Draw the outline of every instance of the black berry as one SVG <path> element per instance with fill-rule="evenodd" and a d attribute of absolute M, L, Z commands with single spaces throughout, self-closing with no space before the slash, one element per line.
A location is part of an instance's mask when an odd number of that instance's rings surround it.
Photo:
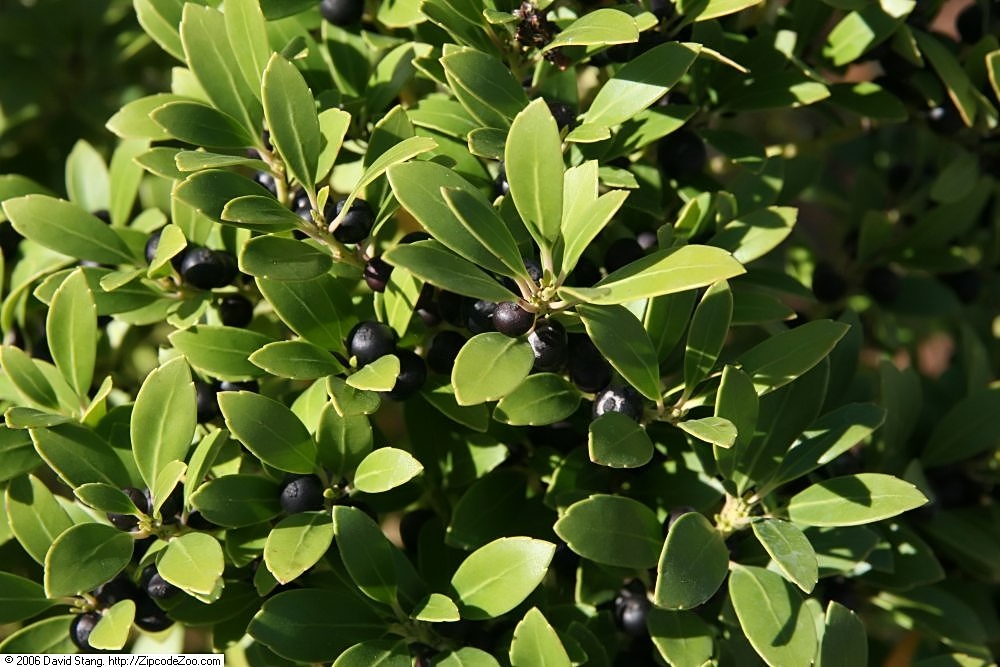
<path fill-rule="evenodd" d="M 595 263 L 585 256 L 580 257 L 576 265 L 567 277 L 566 284 L 571 286 L 586 287 L 590 287 L 597 283 L 601 278 L 601 274 L 599 269 Z"/>
<path fill-rule="evenodd" d="M 477 300 L 472 302 L 467 314 L 466 323 L 466 328 L 473 334 L 485 333 L 494 330 L 493 316 L 497 305 L 495 302 L 484 300 Z"/>
<path fill-rule="evenodd" d="M 140 585 L 149 597 L 158 600 L 164 600 L 173 597 L 182 591 L 181 589 L 163 579 L 154 566 L 150 565 L 144 569 L 140 577 Z"/>
<path fill-rule="evenodd" d="M 374 213 L 366 201 L 359 199 L 355 199 L 350 208 L 333 232 L 334 238 L 344 244 L 356 244 L 368 237 L 374 224 Z M 324 213 L 329 223 L 342 212 L 347 199 L 342 199 L 332 208 L 328 202 Z"/>
<path fill-rule="evenodd" d="M 322 510 L 324 503 L 324 486 L 318 477 L 314 475 L 289 475 L 280 491 L 280 503 L 283 510 L 289 514 L 294 514 L 307 511 Z"/>
<path fill-rule="evenodd" d="M 812 291 L 818 300 L 825 303 L 830 303 L 838 301 L 846 294 L 848 286 L 846 281 L 831 264 L 825 261 L 818 261 L 814 268 L 812 278 Z"/>
<path fill-rule="evenodd" d="M 102 617 L 98 612 L 87 612 L 89 613 L 80 614 L 73 618 L 70 625 L 70 636 L 72 643 L 82 651 L 89 652 L 94 650 L 89 642 L 89 638 L 93 630 Z"/>
<path fill-rule="evenodd" d="M 629 264 L 643 256 L 643 250 L 636 239 L 628 237 L 623 237 L 612 242 L 607 249 L 604 256 L 604 267 L 610 273 Z"/>
<path fill-rule="evenodd" d="M 426 353 L 426 362 L 431 371 L 449 376 L 453 368 L 456 356 L 467 340 L 465 336 L 455 330 L 445 330 L 437 332 L 431 340 Z"/>
<path fill-rule="evenodd" d="M 527 258 L 522 261 L 528 273 L 531 280 L 537 283 L 541 281 L 543 276 L 543 270 L 538 258 Z"/>
<path fill-rule="evenodd" d="M 573 129 L 577 124 L 576 120 L 577 112 L 575 108 L 568 104 L 558 101 L 547 101 L 546 103 L 550 112 L 555 120 L 559 129 Z"/>
<path fill-rule="evenodd" d="M 392 389 L 386 394 L 391 400 L 403 400 L 413 395 L 423 386 L 427 375 L 427 367 L 423 359 L 412 350 L 398 350 L 396 354 L 400 362 L 400 372 Z"/>
<path fill-rule="evenodd" d="M 246 391 L 254 393 L 259 393 L 259 383 L 254 380 L 249 380 L 247 381 L 223 381 L 219 383 L 219 391 Z"/>
<path fill-rule="evenodd" d="M 325 20 L 334 25 L 342 27 L 347 27 L 356 24 L 361 20 L 364 10 L 364 0 L 323 0 L 320 4 L 320 13 Z"/>
<path fill-rule="evenodd" d="M 606 389 L 595 397 L 593 412 L 596 418 L 608 412 L 619 412 L 638 422 L 641 418 L 643 413 L 643 398 L 632 386 L 625 385 Z"/>
<path fill-rule="evenodd" d="M 163 230 L 161 229 L 152 233 L 146 242 L 144 254 L 148 264 L 152 263 L 156 255 Z M 181 251 L 171 257 L 170 262 L 174 269 L 179 273 L 181 269 L 181 264 L 186 251 Z"/>
<path fill-rule="evenodd" d="M 626 589 L 622 591 L 613 603 L 615 624 L 618 628 L 629 637 L 639 637 L 647 633 L 646 620 L 652 604 L 644 594 L 637 594 Z"/>
<path fill-rule="evenodd" d="M 396 339 L 395 333 L 388 325 L 374 321 L 362 321 L 353 327 L 348 336 L 347 343 L 348 355 L 357 358 L 358 367 L 363 366 L 395 351 Z"/>
<path fill-rule="evenodd" d="M 509 183 L 507 179 L 504 162 L 501 162 L 499 166 L 498 174 L 494 181 L 494 193 L 495 197 L 506 196 L 509 192 Z"/>
<path fill-rule="evenodd" d="M 144 597 L 138 601 L 135 614 L 134 622 L 136 626 L 143 630 L 150 632 L 160 632 L 172 626 L 174 622 L 167 615 L 165 611 L 156 604 L 152 598 Z"/>
<path fill-rule="evenodd" d="M 197 423 L 206 423 L 218 417 L 220 413 L 216 395 L 217 389 L 211 384 L 196 380 L 194 383 L 196 392 L 196 397 Z"/>
<path fill-rule="evenodd" d="M 707 164 L 707 154 L 704 144 L 698 135 L 688 129 L 682 129 L 669 134 L 657 143 L 657 158 L 660 169 L 669 177 L 679 179 L 686 178 L 702 172 Z"/>
<path fill-rule="evenodd" d="M 291 208 L 296 214 L 306 222 L 312 224 L 313 220 L 312 215 L 312 206 L 307 194 L 300 189 L 295 195 L 292 200 Z"/>
<path fill-rule="evenodd" d="M 636 234 L 636 241 L 640 247 L 644 252 L 654 250 L 657 248 L 659 243 L 656 231 L 649 229 L 645 229 Z"/>
<path fill-rule="evenodd" d="M 277 185 L 274 176 L 268 172 L 259 171 L 254 174 L 253 179 L 256 183 L 266 189 L 273 195 L 277 196 Z"/>
<path fill-rule="evenodd" d="M 213 250 L 199 245 L 188 248 L 184 253 L 180 265 L 180 273 L 187 284 L 200 289 L 210 289 L 223 287 L 232 283 L 238 274 L 238 270 L 235 258 L 229 252 Z"/>
<path fill-rule="evenodd" d="M 218 529 L 220 527 L 208 520 L 198 511 L 192 511 L 187 516 L 185 523 L 186 526 L 195 530 L 204 531 L 210 531 Z"/>
<path fill-rule="evenodd" d="M 398 240 L 398 244 L 408 244 L 431 239 L 431 235 L 423 231 L 414 231 L 406 234 Z"/>
<path fill-rule="evenodd" d="M 363 273 L 363 278 L 370 289 L 375 292 L 384 292 L 393 269 L 393 266 L 384 261 L 381 257 L 372 257 L 365 265 Z"/>
<path fill-rule="evenodd" d="M 110 581 L 103 584 L 93 591 L 92 594 L 96 599 L 98 604 L 101 608 L 108 608 L 121 601 L 126 600 L 136 600 L 139 596 L 139 589 L 123 574 L 119 574 Z"/>
<path fill-rule="evenodd" d="M 984 36 L 985 22 L 982 7 L 975 3 L 968 6 L 957 15 L 956 20 L 956 28 L 960 36 L 963 43 L 967 45 L 972 45 L 978 42 Z"/>
<path fill-rule="evenodd" d="M 889 305 L 898 297 L 901 290 L 901 279 L 889 266 L 875 266 L 867 272 L 863 281 L 864 288 L 879 305 Z"/>
<path fill-rule="evenodd" d="M 458 327 L 465 327 L 467 323 L 467 316 L 468 310 L 471 306 L 471 300 L 461 295 L 449 291 L 441 290 L 437 296 L 437 304 L 438 314 L 447 322 Z"/>
<path fill-rule="evenodd" d="M 139 522 L 138 518 L 130 514 L 107 513 L 107 517 L 113 526 L 123 531 L 131 531 L 138 527 Z M 121 489 L 135 505 L 138 510 L 144 514 L 148 514 L 150 509 L 147 497 L 143 491 L 134 487 L 128 487 Z"/>
<path fill-rule="evenodd" d="M 556 320 L 546 319 L 538 322 L 529 336 L 528 341 L 535 355 L 534 370 L 544 372 L 554 372 L 560 370 L 566 362 L 568 354 L 568 343 L 565 328 Z"/>
<path fill-rule="evenodd" d="M 253 318 L 254 305 L 251 301 L 241 294 L 229 294 L 221 298 L 218 303 L 217 308 L 221 322 L 226 326 L 241 328 L 248 326 L 251 322 Z"/>
<path fill-rule="evenodd" d="M 533 313 L 525 310 L 515 302 L 504 302 L 497 304 L 493 314 L 493 325 L 497 331 L 511 337 L 518 337 L 528 332 L 534 324 L 535 317 Z"/>
<path fill-rule="evenodd" d="M 611 380 L 611 368 L 605 358 L 599 351 L 587 335 L 572 335 L 569 342 L 570 348 L 568 366 L 569 375 L 572 382 L 582 391 L 590 393 L 599 391 L 608 385 Z"/>
<path fill-rule="evenodd" d="M 183 484 L 178 484 L 160 506 L 161 523 L 168 524 L 176 523 L 183 510 L 183 503 L 184 493 Z M 152 500 L 150 491 L 147 489 L 145 493 L 148 506 L 152 509 Z"/>

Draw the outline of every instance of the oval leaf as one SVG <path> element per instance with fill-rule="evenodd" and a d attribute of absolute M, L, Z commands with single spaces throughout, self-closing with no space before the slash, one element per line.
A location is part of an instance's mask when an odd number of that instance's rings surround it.
<path fill-rule="evenodd" d="M 623 306 L 607 306 L 601 307 L 582 305 L 576 307 L 589 337 L 608 362 L 637 390 L 648 399 L 656 401 L 660 398 L 660 375 L 657 354 L 649 335 L 634 314 Z"/>
<path fill-rule="evenodd" d="M 558 375 L 550 373 L 537 373 L 529 376 L 511 392 L 501 399 L 495 409 L 493 416 L 496 420 L 513 425 L 530 425 L 534 426 L 551 424 L 566 418 L 575 412 L 581 400 L 580 391 L 569 381 Z"/>
<path fill-rule="evenodd" d="M 654 445 L 646 431 L 630 417 L 614 411 L 604 414 L 593 420 L 588 427 L 588 448 L 591 461 L 600 465 L 616 468 L 638 468 L 650 462 L 654 452 Z"/>
<path fill-rule="evenodd" d="M 491 332 L 477 335 L 464 344 L 456 357 L 451 376 L 457 402 L 462 406 L 473 405 L 502 398 L 519 386 L 528 375 L 534 363 L 534 352 L 526 341 Z"/>
<path fill-rule="evenodd" d="M 227 528 L 236 528 L 253 525 L 269 520 L 281 512 L 281 507 L 279 502 L 280 486 L 276 483 L 259 476 L 238 474 L 219 477 L 200 486 L 191 497 L 191 503 L 208 521 Z"/>
<path fill-rule="evenodd" d="M 355 474 L 354 485 L 358 490 L 368 493 L 381 493 L 400 486 L 420 474 L 423 470 L 423 466 L 410 454 L 404 450 L 388 447 L 384 447 L 376 450 L 367 455 L 358 466 Z"/>
<path fill-rule="evenodd" d="M 850 526 L 868 523 L 891 517 L 926 504 L 929 500 L 913 485 L 890 475 L 874 473 L 862 473 L 825 480 L 809 487 L 791 498 L 788 503 L 788 516 L 793 522 L 815 526 Z"/>
<path fill-rule="evenodd" d="M 752 523 L 753 531 L 758 540 L 788 579 L 806 593 L 811 593 L 818 579 L 818 565 L 816 555 L 812 545 L 800 529 L 788 522 L 775 519 L 763 519 Z"/>
<path fill-rule="evenodd" d="M 729 552 L 721 535 L 700 513 L 690 512 L 678 517 L 671 526 L 659 558 L 657 579 L 653 597 L 654 604 L 665 609 L 676 610 L 690 609 L 704 603 L 718 590 L 728 573 L 729 561 Z"/>
<path fill-rule="evenodd" d="M 496 540 L 476 550 L 461 563 L 451 579 L 451 587 L 461 610 L 462 617 L 471 620 L 483 620 L 500 616 L 515 608 L 534 590 L 544 577 L 555 551 L 555 545 L 545 541 L 522 537 L 509 537 Z"/>
<path fill-rule="evenodd" d="M 324 555 L 332 543 L 334 532 L 334 525 L 327 512 L 303 512 L 283 518 L 270 532 L 265 543 L 263 557 L 268 570 L 272 573 L 279 583 L 284 584 L 294 580 L 318 562 Z"/>
<path fill-rule="evenodd" d="M 309 243 L 295 239 L 267 235 L 253 238 L 245 243 L 239 255 L 239 269 L 253 276 L 277 280 L 307 280 L 325 274 L 333 265 L 333 259 L 329 254 Z"/>
<path fill-rule="evenodd" d="M 537 607 L 532 607 L 514 629 L 509 655 L 513 667 L 533 667 L 539 665 L 555 667 L 570 667 L 572 663 L 557 633 Z"/>
<path fill-rule="evenodd" d="M 45 557 L 44 587 L 47 597 L 54 598 L 87 592 L 110 580 L 127 566 L 131 559 L 133 550 L 133 537 L 105 524 L 85 523 L 73 526 L 62 533 L 52 544 Z"/>
<path fill-rule="evenodd" d="M 343 506 L 335 506 L 332 513 L 338 548 L 345 566 L 353 581 L 364 594 L 379 602 L 391 605 L 396 604 L 397 592 L 396 574 L 394 562 L 394 547 L 384 535 L 378 525 L 360 509 Z"/>
<path fill-rule="evenodd" d="M 46 321 L 46 331 L 51 355 L 62 375 L 79 396 L 84 397 L 89 393 L 93 377 L 97 347 L 97 317 L 94 299 L 82 269 L 77 269 L 64 280 L 53 296 Z"/>
<path fill-rule="evenodd" d="M 140 473 L 148 488 L 153 488 L 160 472 L 169 462 L 186 460 L 197 422 L 195 390 L 188 367 L 182 358 L 175 358 L 150 373 L 144 381 L 137 395 L 131 418 L 130 427 L 133 454 Z"/>
<path fill-rule="evenodd" d="M 795 588 L 780 575 L 758 567 L 736 566 L 730 576 L 729 585 L 730 598 L 744 633 L 756 652 L 772 667 L 810 664 L 817 651 L 816 630 L 811 617 L 803 607 L 802 600 Z"/>
<path fill-rule="evenodd" d="M 253 392 L 242 391 L 238 392 L 219 392 L 218 397 L 219 406 L 229 429 L 249 450 L 263 462 L 285 472 L 309 474 L 316 468 L 316 446 L 308 430 L 289 408 L 275 400 Z"/>
<path fill-rule="evenodd" d="M 662 541 L 660 523 L 651 509 L 638 501 L 626 497 L 596 494 L 584 500 L 572 504 L 554 526 L 555 533 L 566 542 L 573 551 L 586 558 L 602 564 L 622 567 L 647 569 L 656 566 Z"/>

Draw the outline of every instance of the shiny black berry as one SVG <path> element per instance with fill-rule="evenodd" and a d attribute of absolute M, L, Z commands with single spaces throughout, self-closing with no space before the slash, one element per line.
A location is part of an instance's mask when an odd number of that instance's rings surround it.
<path fill-rule="evenodd" d="M 320 4 L 320 13 L 325 20 L 334 25 L 342 27 L 347 27 L 356 24 L 361 20 L 364 10 L 364 0 L 323 0 Z"/>
<path fill-rule="evenodd" d="M 580 257 L 576 265 L 567 277 L 566 284 L 570 286 L 587 287 L 591 287 L 601 280 L 601 274 L 599 269 L 595 263 L 586 257 Z"/>
<path fill-rule="evenodd" d="M 400 372 L 392 389 L 386 395 L 393 400 L 403 400 L 413 395 L 423 386 L 427 375 L 427 367 L 423 359 L 412 350 L 398 350 L 396 354 L 400 363 Z"/>
<path fill-rule="evenodd" d="M 219 391 L 246 391 L 254 393 L 259 393 L 259 383 L 254 380 L 250 380 L 246 381 L 221 381 L 218 386 Z"/>
<path fill-rule="evenodd" d="M 357 358 L 358 367 L 363 366 L 395 351 L 396 339 L 395 333 L 388 325 L 375 321 L 362 321 L 353 327 L 347 338 L 347 347 L 348 355 Z"/>
<path fill-rule="evenodd" d="M 192 511 L 187 516 L 185 523 L 186 526 L 192 529 L 202 531 L 212 531 L 218 529 L 219 526 L 208 520 L 198 511 Z"/>
<path fill-rule="evenodd" d="M 101 608 L 108 608 L 121 601 L 126 600 L 138 600 L 140 591 L 124 573 L 118 575 L 110 581 L 103 584 L 93 591 L 92 594 Z"/>
<path fill-rule="evenodd" d="M 613 614 L 616 626 L 625 634 L 630 637 L 639 637 L 647 633 L 646 619 L 651 608 L 651 604 L 645 594 L 623 589 L 613 603 Z"/>
<path fill-rule="evenodd" d="M 398 244 L 408 244 L 431 239 L 431 235 L 423 231 L 414 231 L 406 234 L 398 240 Z"/>
<path fill-rule="evenodd" d="M 638 422 L 641 418 L 643 413 L 643 400 L 641 395 L 631 386 L 626 385 L 617 387 L 611 387 L 603 391 L 596 396 L 594 402 L 593 415 L 597 417 L 609 412 L 619 412 Z"/>
<path fill-rule="evenodd" d="M 875 266 L 866 273 L 863 282 L 864 288 L 879 305 L 889 305 L 898 298 L 902 286 L 900 277 L 889 266 Z"/>
<path fill-rule="evenodd" d="M 559 101 L 548 101 L 547 104 L 549 110 L 556 122 L 559 129 L 573 129 L 576 125 L 577 110 L 572 106 Z"/>
<path fill-rule="evenodd" d="M 610 273 L 629 264 L 643 256 L 643 250 L 636 239 L 628 237 L 625 237 L 614 240 L 608 247 L 604 256 L 604 267 Z"/>
<path fill-rule="evenodd" d="M 184 493 L 183 484 L 178 484 L 160 506 L 160 514 L 162 523 L 167 524 L 172 524 L 177 522 L 183 510 L 183 503 Z M 145 492 L 146 499 L 149 507 L 152 508 L 152 501 L 151 492 L 147 489 Z"/>
<path fill-rule="evenodd" d="M 152 598 L 144 597 L 138 601 L 135 614 L 134 622 L 136 626 L 143 630 L 150 632 L 160 632 L 172 626 L 174 621 L 168 617 L 166 612 L 156 604 Z"/>
<path fill-rule="evenodd" d="M 384 261 L 381 257 L 372 257 L 366 264 L 363 271 L 363 278 L 370 289 L 375 292 L 384 292 L 393 269 L 393 266 Z"/>
<path fill-rule="evenodd" d="M 251 301 L 241 294 L 229 294 L 221 298 L 217 305 L 218 314 L 223 325 L 232 327 L 243 328 L 249 325 L 253 318 L 254 305 Z"/>
<path fill-rule="evenodd" d="M 107 513 L 107 519 L 118 529 L 124 531 L 131 531 L 138 527 L 139 522 L 138 518 L 130 514 Z M 148 514 L 150 510 L 148 499 L 143 491 L 134 487 L 127 487 L 122 489 L 123 493 L 133 502 L 138 510 L 144 514 Z"/>
<path fill-rule="evenodd" d="M 570 348 L 568 366 L 569 375 L 572 382 L 582 391 L 591 393 L 600 391 L 610 383 L 612 376 L 611 368 L 606 360 L 587 335 L 572 335 L 569 344 Z"/>
<path fill-rule="evenodd" d="M 253 181 L 267 190 L 273 195 L 277 196 L 277 185 L 274 177 L 270 172 L 258 171 L 253 175 Z"/>
<path fill-rule="evenodd" d="M 220 413 L 216 395 L 217 391 L 217 387 L 211 384 L 197 380 L 194 382 L 196 393 L 196 399 L 197 423 L 206 423 L 218 417 Z"/>
<path fill-rule="evenodd" d="M 457 355 L 466 342 L 466 337 L 457 331 L 451 330 L 442 330 L 435 334 L 431 340 L 426 353 L 426 362 L 431 371 L 441 374 L 450 375 Z"/>
<path fill-rule="evenodd" d="M 312 206 L 307 194 L 303 190 L 299 190 L 292 199 L 291 208 L 302 220 L 310 224 L 313 222 L 312 213 Z"/>
<path fill-rule="evenodd" d="M 532 281 L 538 283 L 542 280 L 543 274 L 543 270 L 541 264 L 537 258 L 530 257 L 523 260 L 523 263 L 528 274 Z"/>
<path fill-rule="evenodd" d="M 687 178 L 703 171 L 707 163 L 707 154 L 704 143 L 698 135 L 688 129 L 682 129 L 669 134 L 657 143 L 657 158 L 660 169 L 669 177 L 679 179 Z"/>
<path fill-rule="evenodd" d="M 163 579 L 157 570 L 155 566 L 151 565 L 145 568 L 140 576 L 139 584 L 149 597 L 158 600 L 164 600 L 175 596 L 182 591 L 181 589 Z"/>
<path fill-rule="evenodd" d="M 504 163 L 500 162 L 498 174 L 494 181 L 494 197 L 506 196 L 509 192 L 509 183 L 507 179 Z"/>
<path fill-rule="evenodd" d="M 494 302 L 486 300 L 478 300 L 471 302 L 466 319 L 466 327 L 473 335 L 488 332 L 495 330 L 493 318 L 497 304 Z"/>
<path fill-rule="evenodd" d="M 183 258 L 180 263 L 180 272 L 185 282 L 193 287 L 200 289 L 210 289 L 223 287 L 232 283 L 238 274 L 238 270 L 235 258 L 228 252 L 215 250 L 200 246 L 190 246 L 183 254 Z"/>
<path fill-rule="evenodd" d="M 528 332 L 534 324 L 535 314 L 525 310 L 515 302 L 503 302 L 496 305 L 493 315 L 493 326 L 498 332 L 511 337 L 518 337 Z"/>
<path fill-rule="evenodd" d="M 322 509 L 324 504 L 324 486 L 318 477 L 314 475 L 291 475 L 286 478 L 280 492 L 280 503 L 283 510 L 289 514 L 294 514 L 307 511 L 313 511 Z"/>
<path fill-rule="evenodd" d="M 838 301 L 846 294 L 848 287 L 847 282 L 828 261 L 818 261 L 814 267 L 812 278 L 812 291 L 818 300 L 825 303 L 832 303 Z"/>
<path fill-rule="evenodd" d="M 438 293 L 436 302 L 439 315 L 447 322 L 455 326 L 464 328 L 467 323 L 467 319 L 468 311 L 471 306 L 471 300 L 463 296 L 449 291 L 443 290 Z"/>
<path fill-rule="evenodd" d="M 334 238 L 341 243 L 350 244 L 356 244 L 368 237 L 374 224 L 374 213 L 366 201 L 359 199 L 355 199 L 350 208 L 333 232 Z M 332 208 L 328 202 L 324 213 L 328 222 L 332 221 L 335 217 L 340 215 L 347 200 L 342 198 Z"/>
<path fill-rule="evenodd" d="M 88 652 L 96 650 L 89 644 L 89 638 L 93 630 L 102 617 L 98 612 L 87 612 L 89 613 L 80 614 L 73 618 L 70 625 L 70 637 L 73 644 L 82 651 Z"/>
<path fill-rule="evenodd" d="M 532 348 L 535 358 L 533 369 L 542 372 L 554 372 L 560 370 L 566 362 L 568 355 L 568 342 L 565 328 L 556 320 L 546 319 L 538 322 L 528 337 L 528 341 Z"/>
<path fill-rule="evenodd" d="M 159 229 L 151 234 L 146 243 L 144 253 L 147 263 L 151 264 L 155 258 L 163 230 Z M 170 260 L 171 265 L 179 273 L 181 269 L 181 264 L 185 254 L 183 250 L 173 256 Z"/>

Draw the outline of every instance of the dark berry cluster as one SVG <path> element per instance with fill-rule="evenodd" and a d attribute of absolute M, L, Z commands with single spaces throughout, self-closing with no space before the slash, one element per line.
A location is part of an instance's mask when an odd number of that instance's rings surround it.
<path fill-rule="evenodd" d="M 347 354 L 355 359 L 359 368 L 389 354 L 395 354 L 400 361 L 400 372 L 392 389 L 384 394 L 394 400 L 403 400 L 415 394 L 423 385 L 426 379 L 427 370 L 424 360 L 412 350 L 404 349 L 397 349 L 397 338 L 395 333 L 388 325 L 375 321 L 362 321 L 353 327 L 347 338 Z"/>
<path fill-rule="evenodd" d="M 95 604 L 91 609 L 74 617 L 69 628 L 70 639 L 77 648 L 84 652 L 92 652 L 96 650 L 90 643 L 90 636 L 103 615 L 104 611 L 119 602 L 130 600 L 134 602 L 136 607 L 133 621 L 137 628 L 150 632 L 160 632 L 172 626 L 174 622 L 156 602 L 169 599 L 181 593 L 181 589 L 165 580 L 158 572 L 155 565 L 148 565 L 140 571 L 137 585 L 126 572 L 122 572 L 110 581 L 103 584 L 89 594 Z"/>
<path fill-rule="evenodd" d="M 187 285 L 198 289 L 209 290 L 224 287 L 233 283 L 238 274 L 236 259 L 231 253 L 198 245 L 191 244 L 171 259 L 171 264 Z M 145 248 L 145 256 L 148 262 L 152 262 L 159 246 L 161 233 L 159 230 L 148 238 Z"/>

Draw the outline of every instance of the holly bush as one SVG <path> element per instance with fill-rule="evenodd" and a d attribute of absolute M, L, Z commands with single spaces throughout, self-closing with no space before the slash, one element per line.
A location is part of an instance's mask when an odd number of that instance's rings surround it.
<path fill-rule="evenodd" d="M 998 3 L 895 0 L 709 0 L 583 1 L 137 0 L 95 4 L 106 39 L 91 50 L 120 77 L 124 63 L 150 74 L 106 82 L 122 105 L 106 119 L 107 135 L 77 142 L 65 160 L 64 183 L 14 174 L 0 176 L 4 244 L 0 453 L 0 653 L 216 650 L 233 665 L 758 665 L 989 665 L 999 638 L 1000 523 L 995 505 L 1000 435 L 998 112 Z M 66 85 L 24 68 L 12 72 L 44 89 Z M 107 39 L 108 26 L 135 25 L 127 39 Z M 44 1 L 18 15 L 59 11 Z"/>

